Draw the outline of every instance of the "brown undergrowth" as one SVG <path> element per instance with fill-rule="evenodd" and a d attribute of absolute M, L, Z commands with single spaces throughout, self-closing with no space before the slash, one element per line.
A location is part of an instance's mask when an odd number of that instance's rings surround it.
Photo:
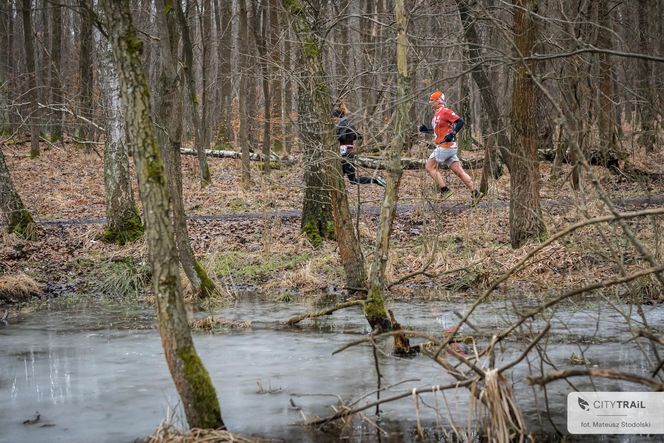
<path fill-rule="evenodd" d="M 277 211 L 298 210 L 302 205 L 302 165 L 284 166 L 265 175 L 252 163 L 253 187 L 243 192 L 239 185 L 239 161 L 209 158 L 213 185 L 200 189 L 195 157 L 182 156 L 185 207 L 192 220 L 188 223 L 194 252 L 228 296 L 247 289 L 280 299 L 342 292 L 343 276 L 334 241 L 315 249 L 299 231 L 299 217 Z M 105 279 L 118 282 L 133 272 L 131 291 L 145 292 L 140 285 L 145 284 L 144 249 L 141 241 L 127 246 L 110 245 L 97 240 L 104 226 L 94 220 L 105 216 L 102 159 L 68 144 L 57 148 L 44 147 L 41 157 L 31 160 L 27 144 L 3 148 L 15 185 L 27 207 L 40 224 L 38 241 L 29 242 L 13 239 L 4 242 L 0 251 L 0 271 L 5 275 L 26 274 L 44 288 L 48 297 L 68 292 L 111 293 L 95 284 Z M 386 274 L 392 298 L 428 297 L 432 298 L 471 297 L 481 292 L 538 245 L 533 243 L 514 251 L 509 244 L 509 175 L 490 183 L 490 192 L 478 207 L 468 208 L 469 195 L 457 178 L 445 173 L 455 194 L 442 205 L 436 201 L 432 183 L 423 171 L 405 171 L 400 190 L 400 206 L 405 209 L 395 220 L 391 254 Z M 583 228 L 545 247 L 522 269 L 499 286 L 495 296 L 539 296 L 620 275 L 644 267 L 643 261 L 616 223 L 606 223 Z M 550 181 L 550 163 L 541 163 L 543 212 L 550 235 L 580 220 L 610 214 L 586 180 L 584 189 L 574 192 L 565 181 Z M 371 258 L 371 246 L 375 238 L 382 188 L 370 186 L 348 186 L 350 206 L 359 211 L 359 231 L 368 264 Z M 597 166 L 592 169 L 612 199 L 664 194 L 664 184 L 633 181 Z M 659 231 L 662 218 L 650 216 L 625 222 L 658 260 L 664 253 Z M 631 297 L 662 298 L 652 277 L 643 277 L 630 286 Z M 230 220 L 201 219 L 196 216 L 251 212 L 251 216 L 239 215 Z M 661 152 L 647 159 L 636 157 L 638 165 L 663 164 Z M 480 170 L 473 170 L 471 174 L 478 183 Z M 67 220 L 61 224 L 43 221 Z M 635 208 L 620 207 L 621 212 Z"/>

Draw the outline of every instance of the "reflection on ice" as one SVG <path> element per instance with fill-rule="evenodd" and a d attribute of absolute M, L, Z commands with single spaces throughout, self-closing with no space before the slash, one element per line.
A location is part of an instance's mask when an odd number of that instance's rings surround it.
<path fill-rule="evenodd" d="M 166 366 L 150 309 L 114 311 L 110 308 L 96 307 L 77 311 L 38 312 L 0 326 L 0 441 L 122 442 L 149 435 L 164 418 L 172 417 L 176 424 L 183 425 L 178 400 Z M 287 329 L 273 327 L 305 309 L 301 306 L 260 302 L 251 298 L 214 314 L 230 320 L 252 320 L 252 328 L 211 335 L 195 335 L 196 346 L 213 379 L 219 395 L 225 422 L 233 432 L 302 441 L 333 441 L 337 439 L 298 426 L 304 417 L 321 416 L 332 414 L 339 400 L 350 401 L 372 392 L 377 386 L 372 349 L 367 345 L 357 346 L 333 356 L 333 350 L 369 331 L 359 310 L 349 309 L 317 321 L 318 328 Z M 628 333 L 625 321 L 617 312 L 594 309 L 551 313 L 552 332 L 546 346 L 551 364 L 568 368 L 571 353 L 583 354 L 590 364 L 640 373 L 651 366 L 634 342 L 624 343 Z M 408 360 L 389 357 L 381 355 L 382 386 L 396 385 L 380 396 L 385 397 L 418 387 L 452 383 L 453 378 L 422 355 Z M 455 311 L 463 312 L 466 307 L 461 303 L 413 302 L 392 305 L 402 325 L 436 334 L 456 323 Z M 469 399 L 465 389 L 421 397 L 420 417 L 434 432 L 436 423 L 446 424 L 452 421 L 465 428 Z M 540 367 L 535 353 L 509 374 L 518 401 L 528 422 L 551 432 L 551 426 L 540 414 L 544 409 L 542 390 L 526 385 L 527 366 Z M 381 427 L 391 430 L 392 439 L 382 441 L 407 441 L 414 439 L 415 407 L 411 398 L 381 406 Z M 478 329 L 494 333 L 516 318 L 501 304 L 487 306 L 471 320 Z M 548 394 L 554 410 L 554 423 L 565 431 L 565 399 L 570 386 L 560 383 L 550 387 Z M 499 360 L 508 361 L 522 353 L 526 341 L 504 343 Z M 610 390 L 640 390 L 640 386 L 626 386 L 616 381 L 595 380 L 595 388 Z M 664 325 L 661 309 L 645 307 L 651 324 Z M 578 389 L 594 389 L 587 379 L 576 379 Z M 36 423 L 22 424 L 37 414 L 41 417 Z M 373 418 L 374 408 L 365 412 Z M 366 433 L 366 426 L 355 430 Z M 373 393 L 365 401 L 376 399 Z"/>

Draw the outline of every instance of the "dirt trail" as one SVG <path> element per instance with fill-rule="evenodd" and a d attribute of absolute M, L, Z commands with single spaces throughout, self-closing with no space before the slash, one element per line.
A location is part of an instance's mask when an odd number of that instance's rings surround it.
<path fill-rule="evenodd" d="M 225 221 L 229 222 L 255 220 L 266 218 L 297 219 L 301 216 L 301 209 L 291 209 L 293 210 L 256 211 L 187 216 L 189 220 L 204 221 Z M 647 207 L 664 204 L 664 195 L 658 194 L 651 194 L 611 200 L 613 204 L 619 208 Z M 40 225 L 85 225 L 106 224 L 106 217 L 82 219 L 45 220 L 36 220 Z M 457 214 L 471 208 L 468 203 L 445 202 L 434 205 L 434 208 L 452 214 Z M 540 201 L 544 208 L 569 207 L 576 203 L 571 199 L 565 198 L 560 200 L 544 199 Z M 509 202 L 502 200 L 482 201 L 475 207 L 479 209 L 504 209 L 509 207 Z M 374 205 L 362 207 L 362 212 L 366 215 L 378 215 L 381 207 Z M 397 214 L 403 214 L 413 212 L 417 206 L 410 204 L 405 204 L 398 207 Z M 355 214 L 355 208 L 350 209 Z"/>

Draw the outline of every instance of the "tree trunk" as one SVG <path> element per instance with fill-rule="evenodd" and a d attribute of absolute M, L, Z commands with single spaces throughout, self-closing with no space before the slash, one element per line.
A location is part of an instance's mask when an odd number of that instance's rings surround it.
<path fill-rule="evenodd" d="M 125 144 L 126 134 L 124 124 L 124 117 L 121 110 L 120 93 L 117 74 L 112 65 L 112 56 L 110 44 L 106 38 L 97 37 L 100 56 L 100 84 L 106 112 L 106 131 L 104 141 L 104 178 L 106 201 L 106 211 L 107 225 L 102 238 L 108 242 L 116 243 L 121 245 L 133 241 L 143 235 L 144 229 L 134 198 L 129 169 L 129 159 Z"/>
<path fill-rule="evenodd" d="M 490 131 L 496 136 L 496 142 L 486 146 L 497 146 L 497 149 L 492 149 L 484 159 L 491 162 L 484 167 L 490 172 L 492 177 L 497 180 L 502 174 L 502 165 L 507 164 L 509 168 L 510 148 L 510 142 L 504 130 L 496 97 L 490 80 L 484 67 L 484 61 L 481 51 L 482 46 L 475 26 L 476 18 L 473 14 L 473 10 L 476 0 L 456 0 L 461 20 L 463 25 L 469 63 L 472 67 L 471 74 L 479 92 L 482 105 L 489 123 Z"/>
<path fill-rule="evenodd" d="M 62 35 L 62 7 L 58 4 L 51 4 L 51 11 L 51 72 L 50 83 L 52 103 L 58 106 L 64 105 L 62 81 L 62 55 L 61 51 Z M 51 141 L 56 142 L 62 140 L 63 126 L 63 118 L 62 113 L 56 111 L 55 115 L 51 123 Z"/>
<path fill-rule="evenodd" d="M 195 148 L 198 152 L 199 170 L 202 187 L 206 186 L 211 183 L 211 177 L 207 159 L 204 153 L 205 149 L 202 138 L 203 130 L 199 110 L 199 103 L 196 92 L 194 73 L 193 48 L 189 26 L 180 2 L 174 2 L 174 8 L 176 12 L 183 42 L 184 68 L 184 72 L 189 94 L 188 95 L 191 103 L 194 128 L 194 139 Z"/>
<path fill-rule="evenodd" d="M 10 173 L 6 165 L 4 154 L 0 148 L 0 210 L 7 232 L 13 233 L 22 238 L 29 240 L 36 240 L 37 236 L 36 226 L 29 212 L 25 207 L 19 195 L 15 189 Z"/>
<path fill-rule="evenodd" d="M 0 137 L 11 134 L 10 110 L 9 108 L 11 101 L 9 94 L 10 66 L 10 46 L 9 42 L 10 38 L 9 34 L 10 28 L 10 10 L 0 10 Z"/>
<path fill-rule="evenodd" d="M 248 22 L 246 0 L 239 0 L 239 34 L 240 46 L 239 44 L 240 60 L 239 66 L 240 74 L 240 84 L 238 98 L 238 110 L 240 117 L 239 140 L 242 154 L 241 169 L 241 185 L 243 190 L 248 190 L 251 185 L 251 179 L 249 153 L 250 153 L 248 130 L 247 99 L 248 72 L 249 68 L 248 53 Z"/>
<path fill-rule="evenodd" d="M 37 102 L 37 91 L 36 74 L 34 50 L 34 36 L 32 22 L 31 0 L 23 0 L 22 16 L 23 20 L 24 47 L 25 47 L 28 90 L 27 95 L 30 107 L 28 111 L 31 140 L 31 145 L 30 158 L 37 158 L 40 154 L 38 120 L 39 114 Z"/>
<path fill-rule="evenodd" d="M 232 15 L 232 2 L 225 0 L 217 0 L 216 7 L 215 21 L 217 30 L 219 34 L 217 38 L 218 48 L 218 71 L 217 82 L 219 86 L 217 88 L 220 94 L 218 101 L 220 105 L 219 120 L 217 134 L 217 145 L 224 149 L 229 149 L 231 141 L 234 137 L 231 122 L 231 96 L 232 92 L 231 75 L 231 63 L 232 45 L 231 41 Z"/>
<path fill-rule="evenodd" d="M 392 323 L 384 306 L 383 295 L 385 284 L 385 270 L 389 256 L 390 239 L 398 198 L 398 189 L 402 175 L 401 160 L 401 154 L 407 141 L 408 129 L 410 125 L 409 113 L 413 97 L 410 90 L 411 83 L 408 71 L 407 56 L 408 40 L 406 36 L 408 21 L 404 0 L 396 0 L 395 10 L 397 29 L 397 47 L 396 54 L 397 76 L 397 94 L 396 99 L 397 105 L 394 132 L 388 155 L 389 159 L 387 181 L 381 209 L 373 259 L 370 271 L 369 292 L 364 308 L 365 316 L 374 331 L 383 332 L 391 330 Z"/>
<path fill-rule="evenodd" d="M 657 145 L 656 118 L 654 105 L 657 94 L 653 88 L 653 75 L 652 62 L 645 59 L 637 59 L 638 71 L 638 91 L 640 95 L 640 102 L 638 106 L 641 125 L 641 134 L 639 138 L 640 143 L 645 149 L 646 153 L 652 153 Z M 656 17 L 654 9 L 655 2 L 648 0 L 638 0 L 638 18 L 639 53 L 648 54 L 653 53 L 652 37 L 650 23 Z"/>
<path fill-rule="evenodd" d="M 618 140 L 615 118 L 613 72 L 609 55 L 605 53 L 599 53 L 599 92 L 598 96 L 599 110 L 598 122 L 600 138 L 600 144 L 598 156 L 599 163 L 607 167 L 612 165 L 618 168 L 618 162 L 626 159 L 626 153 L 621 150 Z M 608 50 L 612 49 L 611 24 L 609 18 L 608 0 L 599 0 L 598 6 L 599 25 L 598 29 L 597 46 Z"/>
<path fill-rule="evenodd" d="M 87 119 L 92 120 L 93 114 L 93 102 L 92 98 L 93 90 L 92 49 L 93 41 L 91 12 L 87 10 L 88 4 L 87 0 L 79 0 L 79 4 L 81 20 L 80 43 L 79 73 L 80 87 L 80 107 L 79 114 Z M 84 141 L 92 139 L 94 131 L 90 129 L 88 124 L 84 122 L 79 122 L 78 130 L 76 131 L 78 138 Z"/>
<path fill-rule="evenodd" d="M 334 239 L 334 222 L 331 205 L 330 194 L 326 187 L 325 172 L 323 166 L 324 150 L 320 138 L 320 134 L 316 130 L 315 116 L 310 95 L 305 91 L 300 91 L 298 103 L 298 114 L 300 119 L 299 130 L 299 137 L 302 141 L 305 185 L 301 225 L 301 230 L 307 237 L 314 247 L 318 247 L 324 239 Z"/>
<path fill-rule="evenodd" d="M 271 68 L 272 72 L 277 71 L 277 75 L 273 75 L 270 84 L 271 100 L 272 104 L 270 109 L 272 126 L 271 127 L 271 134 L 273 150 L 278 153 L 283 151 L 283 125 L 278 125 L 276 122 L 282 121 L 282 89 L 281 85 L 282 79 L 285 75 L 278 71 L 282 65 L 281 58 L 281 40 L 280 36 L 279 5 L 279 0 L 269 0 L 270 24 L 270 50 Z"/>
<path fill-rule="evenodd" d="M 215 389 L 207 372 L 195 349 L 186 316 L 179 277 L 177 256 L 173 228 L 169 216 L 171 209 L 169 190 L 160 152 L 151 118 L 148 87 L 140 60 L 142 45 L 132 24 L 128 0 L 102 0 L 102 4 L 108 21 L 107 25 L 112 43 L 114 60 L 118 70 L 128 135 L 134 149 L 133 153 L 145 215 L 147 244 L 151 263 L 153 284 L 156 297 L 160 332 L 166 360 L 182 402 L 189 426 L 200 428 L 225 428 Z"/>
<path fill-rule="evenodd" d="M 510 162 L 510 240 L 513 248 L 518 248 L 531 239 L 540 239 L 547 233 L 543 218 L 539 198 L 539 184 L 540 180 L 537 157 L 537 107 L 538 89 L 531 77 L 534 70 L 534 63 L 522 61 L 517 66 L 513 85 L 511 129 L 512 139 L 512 155 L 515 160 Z M 537 0 L 515 0 L 514 21 L 515 45 L 522 58 L 531 55 L 537 36 L 536 24 L 531 12 Z"/>
<path fill-rule="evenodd" d="M 320 138 L 316 139 L 323 147 L 323 159 L 327 183 L 329 187 L 335 226 L 335 231 L 341 260 L 346 276 L 346 286 L 352 290 L 365 290 L 367 278 L 360 244 L 353 225 L 348 202 L 334 130 L 330 115 L 332 107 L 332 102 L 323 66 L 319 39 L 308 20 L 306 8 L 299 0 L 284 0 L 283 4 L 293 20 L 294 31 L 299 42 L 303 68 L 306 74 L 306 86 L 318 124 L 313 126 Z"/>
<path fill-rule="evenodd" d="M 176 23 L 176 12 L 168 7 L 164 0 L 157 0 L 156 9 L 157 26 L 160 38 L 161 54 L 159 69 L 158 92 L 156 102 L 156 119 L 159 123 L 161 129 L 157 132 L 158 139 L 168 174 L 168 179 L 173 208 L 173 223 L 178 254 L 180 262 L 187 277 L 197 295 L 203 298 L 210 296 L 216 291 L 216 287 L 203 267 L 197 262 L 192 248 L 187 226 L 185 209 L 183 200 L 181 154 L 182 122 L 183 107 L 181 79 L 177 71 L 177 52 L 179 40 Z"/>
<path fill-rule="evenodd" d="M 210 111 L 211 103 L 209 90 L 211 86 L 209 81 L 211 73 L 212 53 L 211 49 L 212 41 L 207 36 L 212 36 L 211 19 L 212 12 L 211 5 L 211 0 L 203 0 L 202 4 L 201 19 L 201 35 L 203 36 L 201 40 L 202 50 L 202 114 L 201 118 L 202 126 L 202 142 L 205 150 L 209 149 L 211 140 L 211 130 Z"/>
<path fill-rule="evenodd" d="M 290 155 L 299 145 L 299 138 L 295 136 L 294 124 L 292 120 L 293 102 L 293 97 L 297 88 L 293 87 L 293 83 L 290 79 L 292 74 L 292 61 L 293 53 L 291 43 L 290 26 L 284 31 L 288 33 L 284 41 L 284 70 L 286 74 L 283 77 L 283 99 L 282 125 L 283 141 L 285 145 L 285 152 Z M 283 22 L 289 22 L 285 17 Z"/>
<path fill-rule="evenodd" d="M 271 142 L 270 138 L 271 130 L 271 103 L 269 71 L 267 47 L 267 40 L 268 20 L 267 5 L 265 1 L 261 2 L 254 1 L 252 4 L 253 9 L 252 18 L 252 28 L 258 52 L 258 61 L 261 71 L 261 82 L 264 108 L 263 113 L 264 117 L 263 132 L 263 154 L 264 158 L 263 169 L 263 174 L 269 174 L 270 166 L 270 158 Z"/>

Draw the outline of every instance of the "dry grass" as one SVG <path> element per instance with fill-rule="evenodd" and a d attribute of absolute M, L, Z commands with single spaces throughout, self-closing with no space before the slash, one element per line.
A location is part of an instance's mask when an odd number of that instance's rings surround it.
<path fill-rule="evenodd" d="M 215 318 L 210 316 L 202 319 L 196 320 L 190 323 L 192 329 L 194 329 L 210 331 L 221 328 L 230 329 L 243 329 L 250 328 L 252 322 L 249 320 L 242 321 L 236 320 L 230 320 L 219 318 Z"/>
<path fill-rule="evenodd" d="M 0 276 L 0 301 L 9 302 L 23 302 L 27 301 L 33 296 L 40 294 L 42 290 L 38 283 L 29 276 L 23 273 L 19 273 L 17 274 Z"/>
<path fill-rule="evenodd" d="M 267 440 L 246 437 L 231 433 L 227 431 L 207 429 L 199 429 L 195 428 L 187 431 L 182 431 L 164 422 L 155 430 L 154 434 L 142 441 L 145 443 L 259 443 Z"/>

